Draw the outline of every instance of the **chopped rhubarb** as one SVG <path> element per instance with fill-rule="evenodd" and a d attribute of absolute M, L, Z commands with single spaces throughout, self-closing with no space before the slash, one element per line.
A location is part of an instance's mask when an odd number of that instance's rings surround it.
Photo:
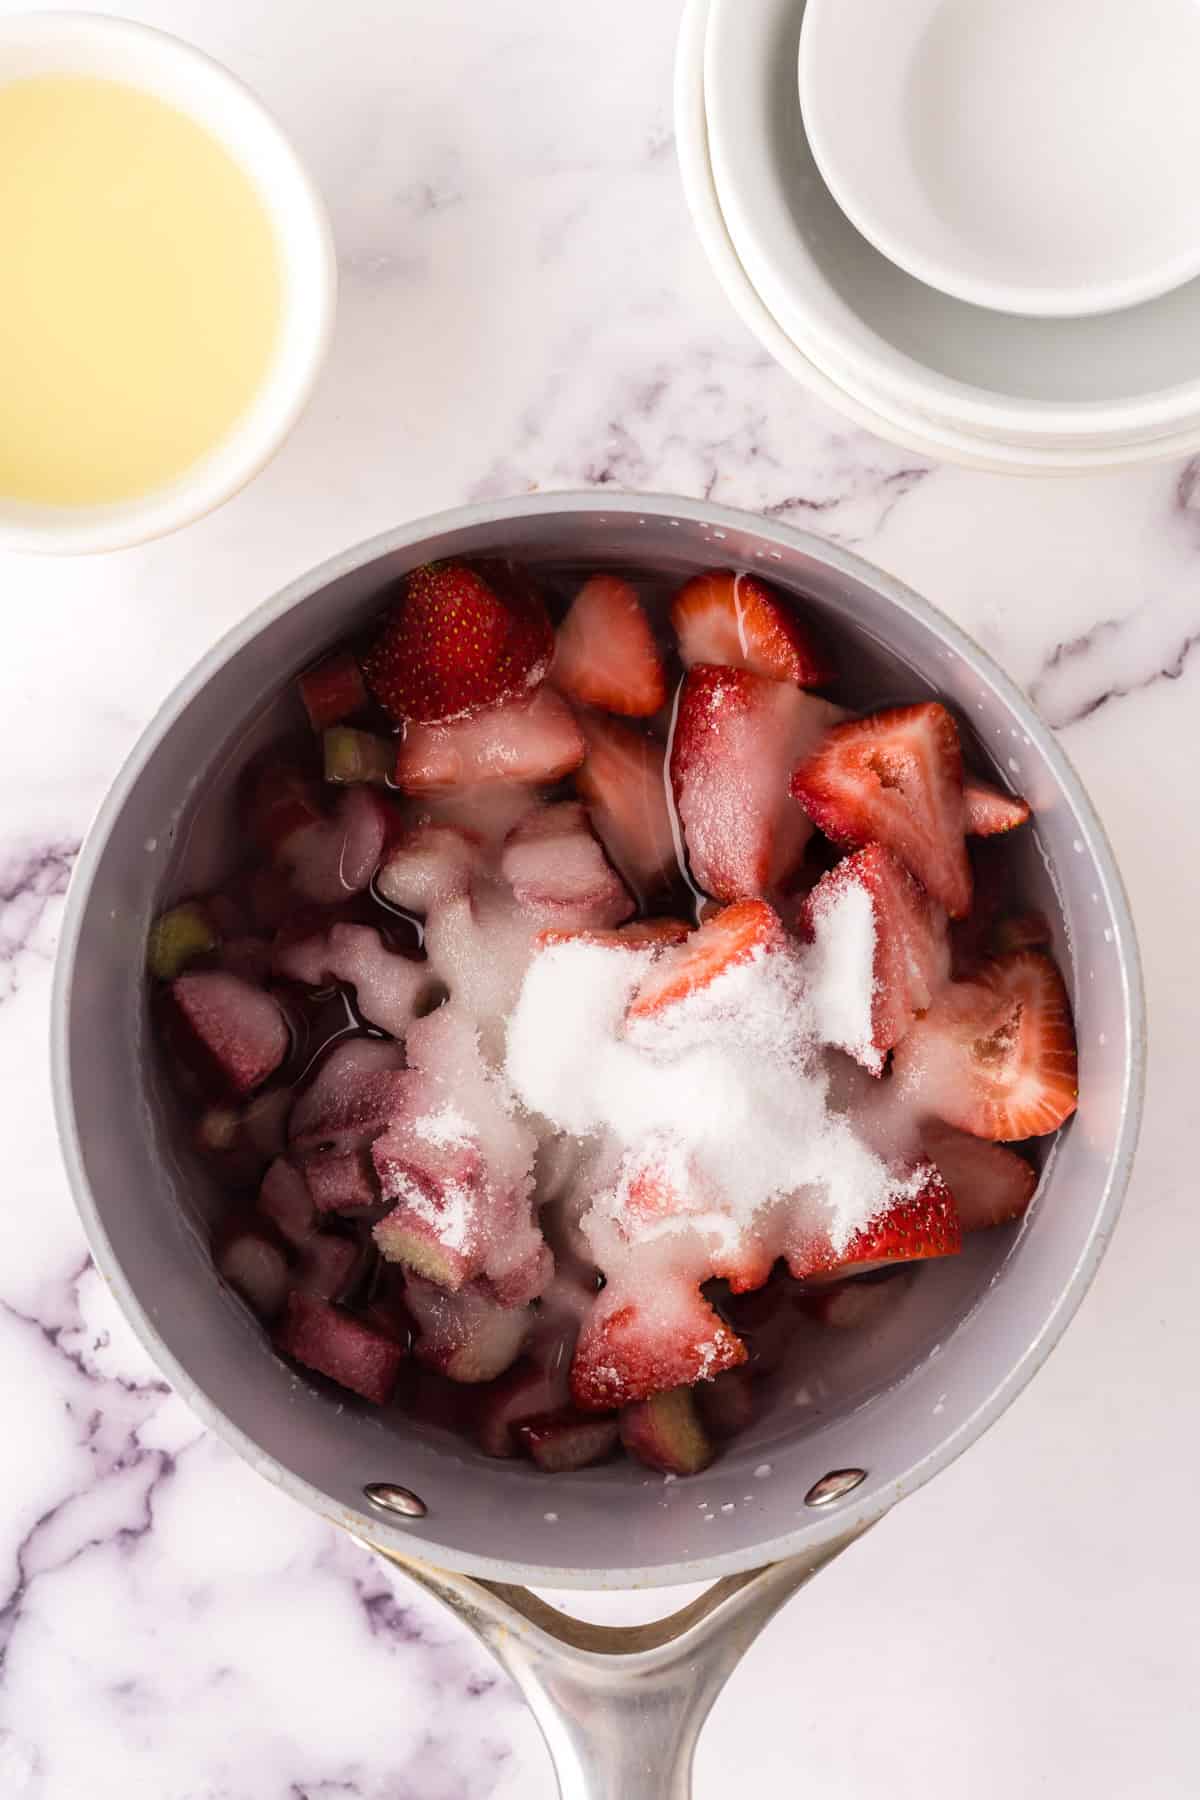
<path fill-rule="evenodd" d="M 542 1471 L 555 1474 L 573 1472 L 605 1460 L 616 1450 L 620 1437 L 619 1423 L 615 1417 L 599 1417 L 580 1414 L 567 1407 L 559 1411 L 536 1415 L 517 1426 L 517 1436 L 523 1449 Z"/>
<path fill-rule="evenodd" d="M 686 1476 L 700 1472 L 712 1462 L 716 1450 L 701 1421 L 692 1388 L 685 1386 L 666 1392 L 656 1393 L 640 1403 L 628 1406 L 621 1412 L 619 1426 L 621 1441 L 628 1452 L 649 1468 L 678 1476 Z"/>
<path fill-rule="evenodd" d="M 527 1308 L 504 1308 L 477 1287 L 467 1287 L 453 1294 L 432 1283 L 410 1275 L 405 1288 L 406 1304 L 418 1330 L 414 1353 L 420 1361 L 454 1381 L 471 1384 L 487 1382 L 504 1373 L 516 1361 L 530 1333 L 532 1315 Z"/>
<path fill-rule="evenodd" d="M 190 900 L 170 909 L 159 917 L 151 929 L 147 952 L 147 962 L 150 974 L 161 981 L 171 981 L 200 957 L 216 948 L 218 937 L 210 915 L 203 904 Z"/>
<path fill-rule="evenodd" d="M 323 735 L 324 781 L 335 784 L 371 783 L 383 786 L 391 782 L 395 760 L 395 745 L 389 739 L 356 729 L 340 726 L 327 729 Z"/>
<path fill-rule="evenodd" d="M 317 1212 L 352 1213 L 369 1209 L 377 1203 L 379 1196 L 369 1155 L 363 1150 L 343 1153 L 315 1151 L 305 1158 L 302 1166 L 303 1174 Z"/>
<path fill-rule="evenodd" d="M 295 1361 L 379 1406 L 388 1403 L 405 1357 L 403 1346 L 312 1295 L 294 1290 L 288 1295 L 284 1318 L 275 1338 L 278 1347 Z"/>
<path fill-rule="evenodd" d="M 261 1319 L 273 1319 L 282 1308 L 288 1287 L 288 1270 L 285 1255 L 277 1245 L 261 1234 L 251 1230 L 241 1230 L 230 1236 L 218 1252 L 216 1262 L 217 1270 Z"/>
<path fill-rule="evenodd" d="M 167 991 L 169 1011 L 168 1027 L 177 1053 L 207 1088 L 239 1098 L 247 1095 L 266 1081 L 284 1061 L 290 1042 L 289 1028 L 280 1007 L 270 994 L 224 971 L 202 971 L 178 976 Z"/>
<path fill-rule="evenodd" d="M 339 652 L 325 659 L 297 679 L 297 687 L 313 730 L 319 732 L 362 710 L 367 705 L 367 694 L 361 671 L 355 658 L 347 652 Z"/>

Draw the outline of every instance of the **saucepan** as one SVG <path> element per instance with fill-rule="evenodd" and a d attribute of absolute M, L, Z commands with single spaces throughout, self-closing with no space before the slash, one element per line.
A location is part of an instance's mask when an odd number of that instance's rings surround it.
<path fill-rule="evenodd" d="M 97 1262 L 152 1358 L 205 1424 L 279 1487 L 367 1544 L 456 1610 L 518 1681 L 537 1715 L 569 1800 L 663 1800 L 688 1794 L 695 1737 L 723 1682 L 758 1629 L 793 1592 L 905 1495 L 947 1465 L 996 1419 L 1036 1372 L 1080 1303 L 1113 1231 L 1135 1146 L 1144 1069 L 1143 1001 L 1134 931 L 1118 873 L 1096 814 L 1061 749 L 1019 690 L 959 628 L 906 588 L 849 552 L 778 524 L 703 503 L 661 498 L 566 493 L 470 507 L 390 531 L 307 574 L 222 639 L 166 702 L 124 767 L 83 848 L 67 904 L 53 1003 L 53 1082 L 70 1179 Z M 1036 829 L 1022 834 L 1023 879 L 1049 917 L 1074 1001 L 1080 1049 L 1080 1107 L 1046 1162 L 1037 1199 L 1022 1225 L 975 1235 L 962 1255 L 924 1269 L 877 1332 L 837 1333 L 700 1481 L 670 1481 L 623 1462 L 550 1479 L 525 1463 L 493 1461 L 428 1426 L 334 1402 L 284 1363 L 212 1269 L 204 1231 L 205 1176 L 190 1157 L 156 1067 L 141 971 L 149 920 L 219 844 L 203 842 L 236 770 L 285 679 L 374 612 L 391 580 L 428 559 L 505 551 L 535 564 L 629 565 L 678 579 L 715 564 L 754 569 L 798 595 L 843 646 L 843 666 L 877 698 L 943 696 L 971 732 L 976 757 L 1018 786 L 1035 807 Z M 617 1588 L 713 1582 L 702 1598 L 656 1624 L 626 1629 L 586 1625 L 543 1603 L 529 1588 Z"/>

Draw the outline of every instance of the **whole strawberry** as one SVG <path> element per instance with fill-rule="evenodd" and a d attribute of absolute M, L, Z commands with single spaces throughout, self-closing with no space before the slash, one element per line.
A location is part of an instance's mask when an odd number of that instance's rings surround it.
<path fill-rule="evenodd" d="M 553 632 L 543 604 L 527 577 L 507 564 L 446 562 L 422 566 L 404 577 L 382 632 L 364 660 L 364 674 L 375 698 L 393 718 L 435 723 L 454 719 L 530 691 L 545 677 L 554 648 Z"/>

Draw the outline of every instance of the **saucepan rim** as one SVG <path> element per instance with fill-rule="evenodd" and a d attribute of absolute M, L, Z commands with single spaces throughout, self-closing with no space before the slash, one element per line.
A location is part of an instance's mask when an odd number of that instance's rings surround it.
<path fill-rule="evenodd" d="M 723 506 L 665 495 L 562 492 L 465 506 L 415 520 L 351 547 L 297 578 L 223 635 L 166 697 L 130 753 L 100 806 L 79 855 L 66 902 L 54 976 L 51 1012 L 52 1088 L 59 1135 L 70 1186 L 97 1264 L 149 1356 L 205 1424 L 276 1485 L 332 1521 L 394 1550 L 473 1575 L 554 1587 L 630 1587 L 698 1581 L 733 1574 L 834 1539 L 869 1522 L 953 1460 L 1004 1411 L 1048 1356 L 1084 1296 L 1111 1238 L 1127 1183 L 1140 1125 L 1145 1069 L 1145 1011 L 1138 947 L 1125 890 L 1109 842 L 1078 776 L 1058 742 L 1017 686 L 960 627 L 905 585 L 848 550 L 786 525 Z M 916 619 L 989 684 L 1053 770 L 1093 859 L 1114 922 L 1115 962 L 1129 1041 L 1117 1125 L 1103 1195 L 1074 1268 L 1058 1290 L 1036 1336 L 1000 1371 L 987 1397 L 964 1417 L 947 1416 L 947 1430 L 934 1448 L 896 1479 L 806 1518 L 797 1528 L 734 1550 L 668 1565 L 616 1570 L 519 1565 L 438 1545 L 435 1531 L 412 1534 L 366 1512 L 349 1512 L 263 1451 L 204 1391 L 164 1343 L 145 1304 L 128 1279 L 112 1247 L 86 1173 L 72 1095 L 68 1029 L 76 955 L 96 873 L 112 830 L 143 772 L 183 711 L 232 657 L 290 608 L 367 564 L 446 532 L 543 515 L 558 518 L 581 513 L 594 517 L 654 515 L 730 533 L 746 532 L 874 587 L 890 605 Z"/>

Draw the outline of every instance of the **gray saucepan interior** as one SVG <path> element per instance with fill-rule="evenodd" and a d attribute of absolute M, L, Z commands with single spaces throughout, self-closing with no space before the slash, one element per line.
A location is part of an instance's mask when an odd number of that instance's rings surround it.
<path fill-rule="evenodd" d="M 696 1580 L 746 1568 L 828 1537 L 880 1512 L 967 1445 L 1029 1379 L 1079 1302 L 1113 1227 L 1137 1131 L 1143 1056 L 1138 958 L 1122 890 L 1101 830 L 1062 752 L 1014 687 L 963 634 L 909 591 L 853 556 L 786 528 L 698 502 L 567 494 L 480 506 L 400 529 L 333 560 L 263 607 L 215 648 L 168 701 L 135 750 L 93 827 L 71 890 L 57 975 L 54 1027 L 57 1100 L 67 1163 L 95 1254 L 152 1355 L 201 1416 L 268 1476 L 328 1517 L 430 1561 L 511 1581 L 593 1587 Z M 1056 948 L 1074 996 L 1080 1048 L 1081 1107 L 1048 1161 L 1037 1201 L 1024 1226 L 975 1237 L 962 1257 L 922 1271 L 878 1333 L 830 1333 L 812 1344 L 766 1416 L 700 1479 L 670 1483 L 626 1461 L 550 1481 L 525 1464 L 488 1461 L 462 1442 L 332 1397 L 277 1359 L 256 1322 L 214 1276 L 203 1231 L 205 1177 L 181 1146 L 153 1053 L 142 970 L 147 923 L 179 881 L 180 857 L 203 855 L 195 825 L 219 817 L 236 762 L 271 695 L 326 645 L 371 615 L 387 582 L 422 560 L 505 550 L 531 562 L 635 566 L 679 577 L 717 563 L 755 568 L 799 595 L 826 621 L 863 696 L 943 695 L 971 726 L 980 756 L 1030 798 L 1038 819 L 1021 848 L 1026 886 L 1055 919 Z M 429 1515 L 408 1525 L 386 1519 L 362 1499 L 365 1484 L 398 1481 L 423 1496 Z M 803 1498 L 817 1477 L 845 1466 L 868 1471 L 858 1490 L 818 1513 Z"/>

